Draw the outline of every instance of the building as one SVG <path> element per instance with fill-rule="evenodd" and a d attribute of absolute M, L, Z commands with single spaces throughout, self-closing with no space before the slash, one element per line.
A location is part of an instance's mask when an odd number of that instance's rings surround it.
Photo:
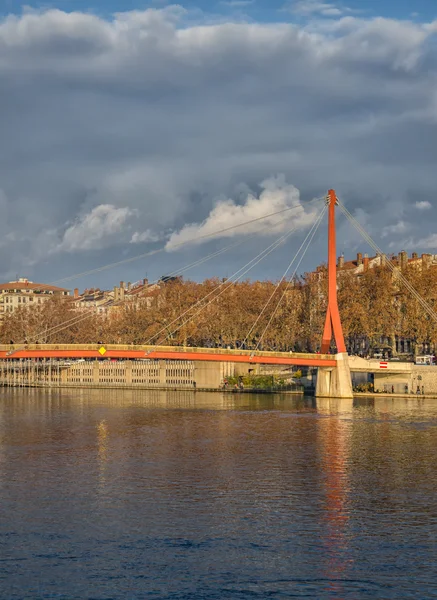
<path fill-rule="evenodd" d="M 77 288 L 74 290 L 73 303 L 75 310 L 88 312 L 93 311 L 99 314 L 106 314 L 114 304 L 114 293 L 102 290 L 98 288 L 85 289 L 83 293 L 79 295 L 79 291 Z"/>
<path fill-rule="evenodd" d="M 54 296 L 61 297 L 70 297 L 70 290 L 47 284 L 35 283 L 25 278 L 21 278 L 16 281 L 0 284 L 0 321 L 6 313 L 14 312 L 18 307 L 33 306 L 38 306 Z"/>
<path fill-rule="evenodd" d="M 154 283 L 150 284 L 146 278 L 133 284 L 128 283 L 128 286 L 125 294 L 123 297 L 125 301 L 127 301 L 129 306 L 139 307 L 144 306 L 150 308 L 152 304 L 152 301 L 160 289 L 160 283 Z M 162 284 L 164 280 L 160 280 Z"/>
<path fill-rule="evenodd" d="M 106 315 L 117 312 L 127 307 L 136 308 L 143 306 L 150 308 L 152 301 L 153 293 L 159 289 L 159 285 L 155 284 L 149 285 L 148 279 L 143 279 L 133 284 L 129 283 L 126 285 L 122 280 L 119 286 L 114 286 L 113 290 L 108 291 L 97 288 L 86 289 L 81 295 L 77 288 L 74 290 L 73 303 L 75 309 L 79 311 L 84 311 L 88 312 L 94 310 L 97 314 Z"/>
<path fill-rule="evenodd" d="M 383 265 L 388 261 L 395 267 L 403 270 L 410 266 L 423 270 L 427 269 L 431 267 L 437 266 L 437 255 L 427 254 L 423 254 L 419 257 L 418 253 L 412 253 L 411 257 L 408 256 L 407 252 L 403 251 L 395 255 L 378 254 L 370 258 L 367 254 L 358 253 L 356 259 L 351 261 L 345 261 L 344 256 L 338 257 L 337 270 L 339 276 L 345 273 L 350 273 L 358 276 L 371 269 Z"/>

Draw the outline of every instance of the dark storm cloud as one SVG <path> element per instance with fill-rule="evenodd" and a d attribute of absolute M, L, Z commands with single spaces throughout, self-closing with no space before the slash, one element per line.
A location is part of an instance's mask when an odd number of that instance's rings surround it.
<path fill-rule="evenodd" d="M 261 183 L 282 172 L 287 183 L 300 189 L 302 200 L 321 194 L 335 186 L 352 211 L 357 210 L 376 236 L 383 234 L 386 245 L 425 239 L 428 247 L 437 228 L 432 211 L 415 210 L 415 201 L 434 203 L 437 100 L 434 39 L 437 25 L 353 18 L 308 23 L 306 27 L 287 25 L 226 24 L 178 27 L 181 8 L 119 14 L 110 23 L 89 14 L 50 11 L 6 18 L 0 25 L 0 115 L 2 135 L 0 142 L 2 279 L 18 272 L 48 280 L 137 253 L 187 225 L 206 223 L 211 227 L 214 206 L 245 205 L 252 192 L 262 193 Z M 357 240 L 344 229 L 345 251 L 356 248 Z M 157 256 L 155 263 L 166 268 L 168 259 Z"/>

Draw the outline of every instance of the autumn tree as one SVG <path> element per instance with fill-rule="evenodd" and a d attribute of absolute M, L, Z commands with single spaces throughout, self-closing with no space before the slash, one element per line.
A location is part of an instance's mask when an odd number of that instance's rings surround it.
<path fill-rule="evenodd" d="M 434 347 L 437 339 L 437 322 L 423 307 L 416 297 L 405 285 L 400 277 L 395 278 L 396 288 L 396 303 L 399 315 L 398 335 L 411 340 L 415 347 L 415 352 L 420 351 L 416 346 L 424 343 Z M 437 311 L 437 269 L 418 269 L 413 266 L 409 266 L 402 274 L 403 276 L 419 295 L 436 313 Z"/>
<path fill-rule="evenodd" d="M 310 273 L 305 273 L 302 279 L 302 291 L 303 295 L 302 300 L 301 316 L 302 328 L 300 339 L 300 348 L 309 352 L 320 350 L 321 339 L 325 321 L 327 306 L 328 285 L 327 266 L 323 264 L 316 272 Z"/>
<path fill-rule="evenodd" d="M 63 342 L 68 343 L 74 341 L 74 327 L 71 326 L 72 320 L 78 315 L 63 298 L 54 296 L 42 304 L 34 307 L 20 307 L 13 312 L 5 314 L 0 334 L 1 340 L 5 343 L 12 341 L 15 343 L 35 342 L 46 343 L 59 343 Z"/>
<path fill-rule="evenodd" d="M 114 305 L 108 313 L 98 314 L 93 311 L 76 311 L 70 299 L 54 297 L 39 306 L 20 308 L 12 313 L 5 313 L 0 334 L 1 342 L 81 343 L 150 344 L 189 346 L 209 346 L 259 348 L 270 350 L 319 351 L 326 313 L 328 280 L 326 266 L 320 266 L 317 270 L 291 282 L 259 281 L 247 281 L 236 282 L 214 278 L 200 283 L 179 279 L 167 281 L 142 297 Z M 404 286 L 398 272 L 383 265 L 359 274 L 338 273 L 338 301 L 345 339 L 349 351 L 356 352 L 389 343 L 394 351 L 396 338 L 409 338 L 416 344 L 423 343 L 434 345 L 437 338 L 437 326 L 418 301 Z M 425 300 L 437 311 L 437 269 L 416 269 L 410 266 L 401 273 Z"/>

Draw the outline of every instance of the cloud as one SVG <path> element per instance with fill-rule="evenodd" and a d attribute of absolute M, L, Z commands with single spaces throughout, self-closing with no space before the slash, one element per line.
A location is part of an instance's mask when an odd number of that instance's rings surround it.
<path fill-rule="evenodd" d="M 431 235 L 417 242 L 416 247 L 419 247 L 429 249 L 437 249 L 437 234 L 431 234 Z"/>
<path fill-rule="evenodd" d="M 234 200 L 228 199 L 218 201 L 203 223 L 196 223 L 184 226 L 180 231 L 172 234 L 166 245 L 166 250 L 173 250 L 175 246 L 185 242 L 202 243 L 202 237 L 215 238 L 226 238 L 256 233 L 262 236 L 271 235 L 293 228 L 302 229 L 307 227 L 314 222 L 315 212 L 314 207 L 310 210 L 306 211 L 300 200 L 299 191 L 292 185 L 287 184 L 283 175 L 263 181 L 260 186 L 262 190 L 258 198 L 252 194 L 248 194 L 243 204 L 236 204 Z M 266 218 L 248 225 L 243 228 L 229 229 L 237 225 L 265 216 Z M 289 212 L 269 217 L 266 216 L 289 208 L 294 209 Z M 215 232 L 223 230 L 223 232 L 212 236 Z"/>
<path fill-rule="evenodd" d="M 415 202 L 414 206 L 416 209 L 421 211 L 431 209 L 432 207 L 431 203 L 428 201 L 418 201 L 416 202 Z"/>
<path fill-rule="evenodd" d="M 341 8 L 335 4 L 316 1 L 318 0 L 299 0 L 288 5 L 288 9 L 294 13 L 303 16 L 308 17 L 316 15 L 320 15 L 326 17 L 338 17 L 351 10 L 342 8 Z"/>
<path fill-rule="evenodd" d="M 304 199 L 322 195 L 333 186 L 354 215 L 363 209 L 376 235 L 393 224 L 393 216 L 408 211 L 411 236 L 424 239 L 437 229 L 432 211 L 411 210 L 415 203 L 431 198 L 436 186 L 435 165 L 437 98 L 433 74 L 437 68 L 436 23 L 359 18 L 349 12 L 314 27 L 307 23 L 237 23 L 231 20 L 219 24 L 193 23 L 193 17 L 179 7 L 120 13 L 107 20 L 91 14 L 50 10 L 7 17 L 0 21 L 0 113 L 2 120 L 0 179 L 3 193 L 0 235 L 12 234 L 0 268 L 1 280 L 19 272 L 41 282 L 86 270 L 91 256 L 95 266 L 117 261 L 122 244 L 128 256 L 143 234 L 175 231 L 174 238 L 187 234 L 187 223 L 198 231 L 269 208 L 260 198 L 269 191 L 257 185 L 279 172 L 299 189 Z M 169 253 L 162 253 L 147 268 L 159 272 L 171 269 Z M 320 248 L 311 254 L 309 267 L 326 258 L 326 245 L 321 237 Z M 109 286 L 120 274 L 107 271 L 91 284 Z M 133 263 L 120 279 L 135 281 L 137 265 Z M 231 255 L 219 266 L 224 274 L 236 255 Z M 319 2 L 323 10 L 342 7 L 334 2 Z M 110 214 L 97 216 L 93 211 L 110 206 Z M 344 246 L 339 234 L 338 243 L 346 253 L 356 241 Z M 399 234 L 387 233 L 385 240 L 389 244 Z M 35 263 L 30 273 L 24 273 L 31 260 Z M 189 251 L 203 253 L 197 245 Z M 112 216 L 118 224 L 111 230 Z"/>
<path fill-rule="evenodd" d="M 160 241 L 162 239 L 162 235 L 156 233 L 149 229 L 148 229 L 143 232 L 135 232 L 132 236 L 130 242 L 134 244 L 143 243 L 151 243 Z"/>
<path fill-rule="evenodd" d="M 416 240 L 412 238 L 407 239 L 402 242 L 401 245 L 405 250 L 412 250 L 416 251 L 423 250 L 428 250 L 432 249 L 437 250 L 437 233 L 433 233 L 425 237 Z"/>
<path fill-rule="evenodd" d="M 244 8 L 254 4 L 256 0 L 223 0 L 219 3 L 229 8 Z"/>
<path fill-rule="evenodd" d="M 67 228 L 57 249 L 59 251 L 74 252 L 92 250 L 103 248 L 112 242 L 117 242 L 117 236 L 124 228 L 128 219 L 135 213 L 128 208 L 117 208 L 112 205 L 104 205 L 102 204 L 91 210 L 91 212 L 78 219 L 75 223 Z"/>
<path fill-rule="evenodd" d="M 395 223 L 397 224 L 385 226 L 382 230 L 382 237 L 388 237 L 386 236 L 394 235 L 406 232 L 408 228 L 407 224 L 403 221 L 402 220 Z"/>

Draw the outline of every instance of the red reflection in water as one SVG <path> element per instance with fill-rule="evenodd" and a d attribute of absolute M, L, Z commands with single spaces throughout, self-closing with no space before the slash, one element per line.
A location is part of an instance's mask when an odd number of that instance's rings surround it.
<path fill-rule="evenodd" d="M 320 429 L 325 478 L 326 502 L 324 514 L 326 525 L 325 533 L 323 541 L 326 548 L 326 555 L 325 575 L 329 582 L 327 590 L 342 599 L 344 592 L 343 581 L 346 577 L 346 573 L 352 562 L 349 552 L 349 542 L 347 531 L 349 517 L 347 509 L 347 504 L 349 491 L 347 474 L 349 445 L 348 432 L 348 423 L 340 420 L 337 415 L 333 415 L 322 422 Z"/>

